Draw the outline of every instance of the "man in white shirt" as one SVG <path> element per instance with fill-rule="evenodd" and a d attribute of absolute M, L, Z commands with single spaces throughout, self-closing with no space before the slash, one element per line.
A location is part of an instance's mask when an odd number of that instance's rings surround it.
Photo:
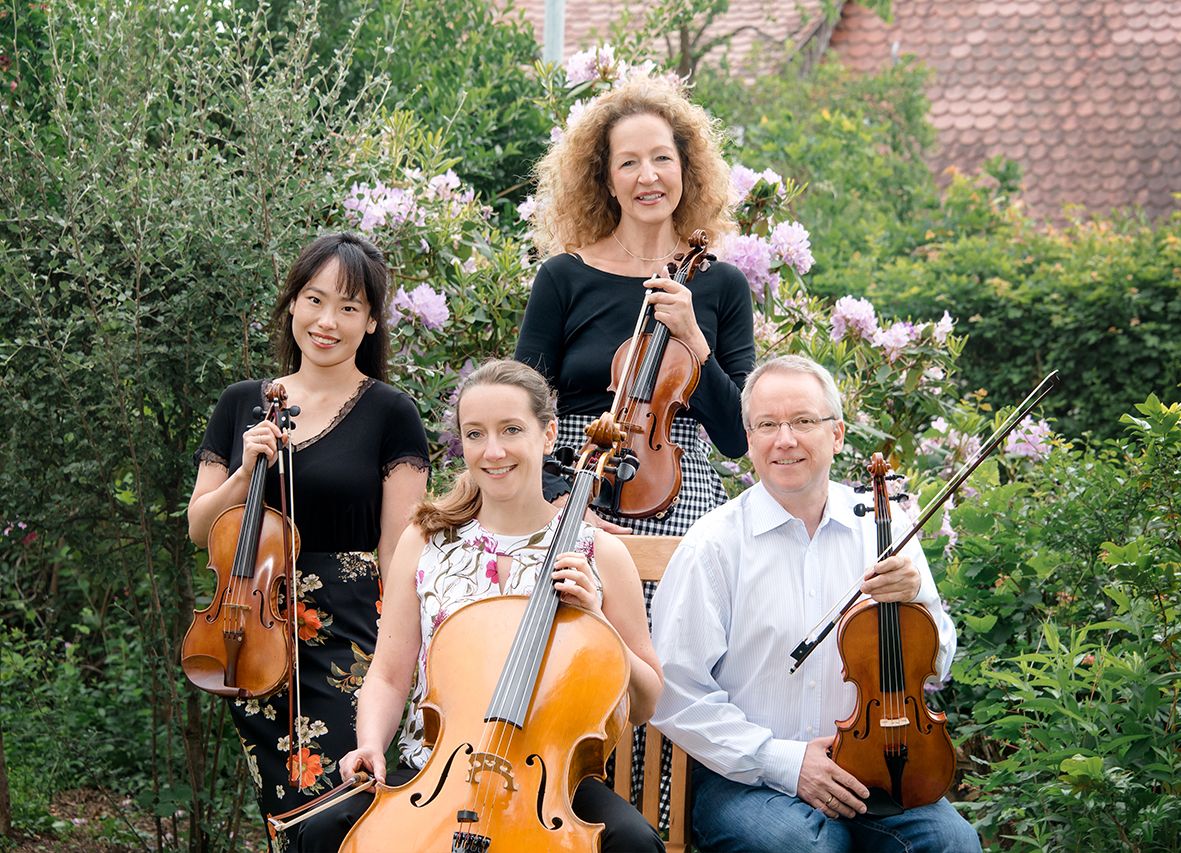
<path fill-rule="evenodd" d="M 828 370 L 800 356 L 783 356 L 759 366 L 748 378 L 741 398 L 750 456 L 760 483 L 703 517 L 688 531 L 666 570 L 652 604 L 653 639 L 664 668 L 665 686 L 651 722 L 694 758 L 693 844 L 702 851 L 953 851 L 980 851 L 976 833 L 945 799 L 889 817 L 866 816 L 867 788 L 827 757 L 837 721 L 850 715 L 856 700 L 856 688 L 843 682 L 835 635 L 823 642 L 793 675 L 790 651 L 861 578 L 860 591 L 878 601 L 918 602 L 928 609 L 938 628 L 940 647 L 935 668 L 946 679 L 955 649 L 955 630 L 943 608 L 921 548 L 913 540 L 903 553 L 873 566 L 877 552 L 871 515 L 858 518 L 853 509 L 867 497 L 828 479 L 833 459 L 842 448 L 845 430 L 839 394 Z"/>

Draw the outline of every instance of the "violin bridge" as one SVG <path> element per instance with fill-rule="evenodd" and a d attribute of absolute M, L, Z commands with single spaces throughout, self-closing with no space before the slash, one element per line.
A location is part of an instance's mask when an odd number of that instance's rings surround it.
<path fill-rule="evenodd" d="M 505 789 L 510 792 L 514 792 L 519 789 L 515 782 L 511 763 L 506 759 L 492 753 L 478 752 L 472 754 L 469 758 L 470 767 L 467 781 L 473 784 L 477 783 L 479 774 L 484 771 L 490 771 L 500 774 L 505 780 Z"/>
<path fill-rule="evenodd" d="M 884 718 L 879 721 L 879 726 L 883 728 L 898 728 L 905 727 L 910 725 L 910 721 L 908 717 L 904 716 L 903 717 L 893 718 Z"/>

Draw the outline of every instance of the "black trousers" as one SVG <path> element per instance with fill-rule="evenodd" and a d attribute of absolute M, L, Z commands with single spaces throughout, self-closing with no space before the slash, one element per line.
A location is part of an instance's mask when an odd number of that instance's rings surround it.
<path fill-rule="evenodd" d="M 664 853 L 665 845 L 659 834 L 638 811 L 599 780 L 587 779 L 582 782 L 575 793 L 573 809 L 580 818 L 588 822 L 606 824 L 601 837 L 601 853 Z M 336 853 L 346 834 L 372 802 L 373 796 L 367 793 L 358 795 L 310 819 L 298 827 L 295 838 L 295 850 L 299 853 Z M 412 780 L 418 770 L 400 766 L 387 775 L 387 783 L 392 786 L 402 785 Z M 397 850 L 395 841 L 391 841 L 391 851 Z"/>

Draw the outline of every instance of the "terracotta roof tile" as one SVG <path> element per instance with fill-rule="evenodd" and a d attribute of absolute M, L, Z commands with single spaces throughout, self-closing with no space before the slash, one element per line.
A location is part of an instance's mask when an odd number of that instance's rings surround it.
<path fill-rule="evenodd" d="M 728 10 L 713 22 L 706 37 L 734 32 L 728 48 L 716 48 L 706 55 L 705 62 L 716 61 L 725 55 L 733 68 L 742 69 L 749 63 L 760 64 L 758 57 L 782 56 L 784 43 L 801 43 L 810 38 L 824 22 L 821 0 L 794 0 L 790 3 L 771 0 L 738 0 L 731 3 Z M 642 16 L 649 3 L 635 0 L 595 0 L 595 2 L 567 3 L 565 9 L 564 56 L 568 58 L 571 54 L 607 40 L 612 25 L 627 13 L 634 18 Z M 515 0 L 514 7 L 522 10 L 540 42 L 544 33 L 545 0 Z"/>
<path fill-rule="evenodd" d="M 983 158 L 1000 152 L 1019 161 L 1024 169 L 1025 206 L 1036 215 L 1058 218 L 1064 204 L 1080 203 L 1097 211 L 1135 203 L 1156 217 L 1178 207 L 1171 194 L 1181 189 L 1181 17 L 1175 0 L 983 0 L 972 3 L 950 3 L 933 0 L 894 0 L 894 22 L 889 26 L 862 7 L 848 2 L 830 41 L 831 51 L 854 70 L 873 71 L 892 61 L 890 46 L 896 42 L 927 64 L 935 72 L 927 90 L 938 141 L 930 163 L 937 176 L 953 166 L 963 173 L 978 170 Z"/>

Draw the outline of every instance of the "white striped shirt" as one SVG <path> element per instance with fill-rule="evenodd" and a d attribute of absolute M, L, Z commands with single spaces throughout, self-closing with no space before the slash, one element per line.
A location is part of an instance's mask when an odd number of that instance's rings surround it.
<path fill-rule="evenodd" d="M 858 495 L 845 485 L 830 482 L 826 507 L 814 537 L 759 484 L 701 518 L 686 535 L 672 558 L 652 602 L 653 641 L 664 670 L 664 689 L 651 722 L 698 761 L 734 782 L 769 786 L 794 796 L 807 741 L 836 732 L 836 721 L 850 715 L 856 700 L 856 688 L 843 682 L 835 629 L 794 674 L 789 675 L 791 652 L 833 605 L 846 601 L 857 579 L 876 561 L 876 540 L 872 512 L 860 519 L 852 510 L 857 503 L 872 503 L 871 495 Z M 916 601 L 926 606 L 939 628 L 940 649 L 935 669 L 945 680 L 956 648 L 955 628 L 941 605 L 930 570 L 916 538 L 903 551 L 919 569 L 923 580 Z"/>

